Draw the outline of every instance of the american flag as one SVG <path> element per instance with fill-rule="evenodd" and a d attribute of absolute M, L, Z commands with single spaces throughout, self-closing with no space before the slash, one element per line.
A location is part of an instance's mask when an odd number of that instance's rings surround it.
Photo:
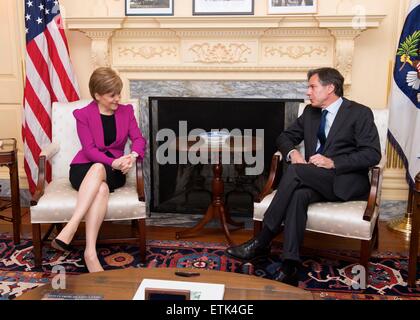
<path fill-rule="evenodd" d="M 67 41 L 63 28 L 58 1 L 48 0 L 25 0 L 26 54 L 26 81 L 24 93 L 24 106 L 22 132 L 24 147 L 24 165 L 31 193 L 35 191 L 38 173 L 38 163 L 41 150 L 51 142 L 51 111 L 52 103 L 57 101 L 63 102 L 79 100 L 79 94 L 78 85 L 71 66 Z M 51 168 L 47 163 L 47 180 L 49 183 Z"/>

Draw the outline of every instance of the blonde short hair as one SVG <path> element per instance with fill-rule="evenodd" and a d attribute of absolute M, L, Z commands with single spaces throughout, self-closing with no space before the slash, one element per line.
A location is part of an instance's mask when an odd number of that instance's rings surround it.
<path fill-rule="evenodd" d="M 123 86 L 122 80 L 114 70 L 108 67 L 100 67 L 95 70 L 92 74 L 89 81 L 89 87 L 90 93 L 93 99 L 96 101 L 95 94 L 104 95 L 102 94 L 113 93 L 120 94 Z"/>

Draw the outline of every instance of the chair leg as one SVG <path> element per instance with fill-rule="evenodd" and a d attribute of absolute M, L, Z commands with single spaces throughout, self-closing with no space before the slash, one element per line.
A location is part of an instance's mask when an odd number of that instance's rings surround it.
<path fill-rule="evenodd" d="M 32 224 L 32 233 L 33 243 L 34 263 L 36 268 L 40 268 L 42 265 L 42 251 L 41 230 L 41 225 L 39 224 Z"/>
<path fill-rule="evenodd" d="M 146 261 L 146 224 L 145 219 L 138 219 L 138 223 L 139 239 L 140 257 L 140 261 L 143 263 L 147 262 Z"/>
<path fill-rule="evenodd" d="M 373 250 L 378 250 L 379 246 L 379 235 L 378 231 L 375 235 L 375 237 L 373 245 Z"/>
<path fill-rule="evenodd" d="M 369 260 L 371 255 L 372 241 L 370 240 L 363 240 L 361 241 L 360 258 L 360 265 L 364 266 L 365 272 L 365 279 L 364 288 L 368 287 L 367 286 L 367 281 L 369 274 Z"/>
<path fill-rule="evenodd" d="M 261 232 L 262 228 L 262 221 L 260 221 L 254 220 L 254 237 L 255 237 Z"/>
<path fill-rule="evenodd" d="M 378 219 L 377 219 L 374 230 L 373 229 L 373 233 L 372 237 L 374 237 L 374 241 L 373 248 L 374 250 L 378 250 L 379 246 L 379 238 L 378 223 Z"/>

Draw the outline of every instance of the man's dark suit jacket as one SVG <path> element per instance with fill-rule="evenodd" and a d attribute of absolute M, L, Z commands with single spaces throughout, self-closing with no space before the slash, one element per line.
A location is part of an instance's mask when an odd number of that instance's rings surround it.
<path fill-rule="evenodd" d="M 370 186 L 368 175 L 369 167 L 378 164 L 381 158 L 380 144 L 377 129 L 375 125 L 372 111 L 367 107 L 344 98 L 330 130 L 325 145 L 323 155 L 334 161 L 336 174 L 333 187 L 335 195 L 344 201 L 354 199 L 367 198 Z M 308 105 L 301 116 L 295 121 L 293 125 L 283 132 L 277 139 L 277 146 L 285 159 L 288 153 L 303 140 L 305 148 L 305 157 L 306 161 L 315 154 L 318 139 L 317 134 L 321 118 L 321 109 Z"/>

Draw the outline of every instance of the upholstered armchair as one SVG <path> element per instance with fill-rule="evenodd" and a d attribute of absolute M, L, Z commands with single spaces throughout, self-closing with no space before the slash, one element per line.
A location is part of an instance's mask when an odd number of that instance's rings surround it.
<path fill-rule="evenodd" d="M 382 159 L 379 164 L 370 170 L 371 186 L 370 194 L 367 201 L 329 202 L 323 202 L 311 204 L 308 209 L 308 216 L 306 230 L 311 232 L 327 234 L 339 237 L 360 240 L 361 242 L 359 259 L 348 259 L 357 261 L 367 269 L 369 259 L 373 248 L 377 248 L 378 242 L 378 218 L 381 194 L 381 188 L 383 172 L 386 162 L 386 157 L 385 152 L 388 122 L 388 109 L 373 109 L 375 121 L 379 133 L 382 153 Z M 255 199 L 253 216 L 254 224 L 254 235 L 258 234 L 261 229 L 264 215 L 276 192 L 276 186 L 281 172 L 280 168 L 281 154 L 277 152 L 273 157 L 271 167 L 271 171 L 265 187 L 259 196 Z M 304 105 L 301 105 L 299 109 L 299 116 L 303 113 Z"/>
<path fill-rule="evenodd" d="M 81 147 L 77 134 L 75 117 L 71 114 L 75 109 L 79 109 L 89 104 L 90 100 L 82 100 L 71 103 L 54 103 L 52 107 L 52 143 L 42 151 L 39 162 L 39 171 L 36 191 L 31 202 L 30 210 L 34 248 L 35 264 L 38 268 L 42 263 L 42 246 L 51 242 L 50 236 L 55 226 L 59 233 L 62 224 L 68 222 L 73 214 L 77 198 L 77 192 L 72 188 L 68 178 L 70 162 Z M 103 239 L 99 236 L 98 243 L 134 243 L 140 246 L 140 260 L 145 262 L 146 250 L 145 224 L 146 208 L 144 200 L 144 190 L 141 159 L 140 158 L 127 175 L 126 185 L 110 194 L 105 221 L 116 221 L 131 220 L 131 237 L 115 239 Z M 48 160 L 52 168 L 52 180 L 48 185 L 44 176 Z M 50 224 L 48 230 L 42 236 L 41 229 L 41 224 Z M 137 103 L 133 103 L 134 111 L 138 122 L 139 110 Z M 77 245 L 84 242 L 76 239 L 71 243 Z M 129 140 L 126 146 L 126 153 L 129 153 Z"/>

